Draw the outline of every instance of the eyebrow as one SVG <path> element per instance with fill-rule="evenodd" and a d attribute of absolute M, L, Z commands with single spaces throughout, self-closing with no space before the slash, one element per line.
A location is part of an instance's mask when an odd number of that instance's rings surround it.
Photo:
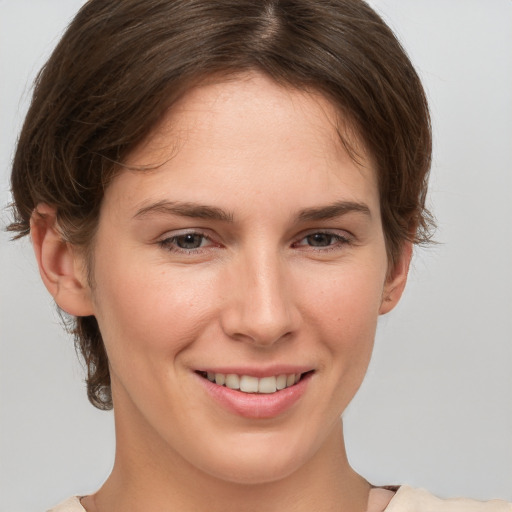
<path fill-rule="evenodd" d="M 232 223 L 234 219 L 234 215 L 218 207 L 186 202 L 176 202 L 163 200 L 141 208 L 135 213 L 134 218 L 141 219 L 153 214 L 159 214 L 176 215 L 184 217 L 206 219 Z M 299 222 L 317 221 L 333 219 L 351 213 L 361 213 L 367 216 L 371 217 L 371 213 L 369 207 L 364 203 L 348 201 L 340 201 L 324 206 L 308 208 L 301 210 L 296 217 Z"/>
<path fill-rule="evenodd" d="M 317 221 L 333 219 L 353 212 L 361 213 L 371 218 L 371 212 L 368 206 L 364 203 L 348 201 L 339 201 L 325 206 L 319 207 L 308 208 L 301 211 L 298 216 L 298 221 Z"/>
<path fill-rule="evenodd" d="M 141 219 L 155 213 L 174 215 L 185 217 L 215 220 L 226 222 L 233 222 L 233 214 L 217 207 L 197 204 L 188 202 L 174 202 L 164 200 L 144 207 L 138 210 L 133 218 Z"/>

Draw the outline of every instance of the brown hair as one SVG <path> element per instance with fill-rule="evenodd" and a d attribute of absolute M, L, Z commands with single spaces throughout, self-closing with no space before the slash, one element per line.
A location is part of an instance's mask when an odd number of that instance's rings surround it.
<path fill-rule="evenodd" d="M 431 157 L 431 135 L 428 109 L 421 83 L 407 56 L 389 28 L 364 1 L 355 0 L 89 0 L 77 14 L 36 80 L 32 102 L 21 132 L 13 164 L 12 179 L 14 221 L 9 228 L 20 236 L 30 233 L 30 217 L 39 202 L 55 206 L 59 224 L 66 241 L 87 251 L 92 244 L 104 191 L 129 152 L 146 137 L 165 112 L 189 88 L 211 74 L 233 73 L 256 69 L 287 86 L 318 91 L 331 100 L 358 135 L 377 166 L 383 227 L 390 264 L 395 262 L 405 239 L 418 243 L 427 241 L 432 223 L 424 202 Z M 108 360 L 95 317 L 74 318 L 74 334 L 88 370 L 87 382 L 88 398 L 97 408 L 112 408 Z"/>

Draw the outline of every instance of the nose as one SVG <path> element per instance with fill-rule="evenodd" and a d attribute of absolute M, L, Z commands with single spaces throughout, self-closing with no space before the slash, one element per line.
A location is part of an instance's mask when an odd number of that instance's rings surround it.
<path fill-rule="evenodd" d="M 224 332 L 231 338 L 249 342 L 259 346 L 271 346 L 277 342 L 292 335 L 299 325 L 300 317 L 294 296 L 290 273 L 285 262 L 276 254 L 271 254 L 261 251 L 256 254 L 242 257 L 231 265 L 227 272 L 229 278 L 224 282 L 227 299 L 221 315 L 221 321 Z"/>

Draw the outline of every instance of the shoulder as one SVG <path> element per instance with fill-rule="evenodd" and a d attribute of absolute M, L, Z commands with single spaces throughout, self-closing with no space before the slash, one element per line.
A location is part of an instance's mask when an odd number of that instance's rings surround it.
<path fill-rule="evenodd" d="M 78 497 L 71 497 L 54 507 L 46 512 L 86 512 L 82 506 Z"/>
<path fill-rule="evenodd" d="M 423 489 L 416 489 L 406 486 L 402 486 L 398 490 L 386 509 L 385 512 L 512 512 L 512 504 L 499 500 L 493 500 L 485 502 L 463 498 L 441 499 L 431 494 Z"/>

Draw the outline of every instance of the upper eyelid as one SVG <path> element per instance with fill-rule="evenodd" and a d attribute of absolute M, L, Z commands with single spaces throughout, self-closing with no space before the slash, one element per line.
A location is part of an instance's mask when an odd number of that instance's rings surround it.
<path fill-rule="evenodd" d="M 197 234 L 209 239 L 213 239 L 210 230 L 205 229 L 201 228 L 185 228 L 181 229 L 167 231 L 157 237 L 157 241 L 162 241 L 183 236 L 190 234 Z"/>
<path fill-rule="evenodd" d="M 185 228 L 167 231 L 163 234 L 156 237 L 155 241 L 158 243 L 189 234 L 197 234 L 207 239 L 213 243 L 221 243 L 218 239 L 219 237 L 212 233 L 210 229 L 194 227 L 192 228 Z M 294 244 L 304 239 L 309 236 L 316 234 L 326 234 L 338 237 L 349 242 L 354 240 L 355 236 L 347 230 L 334 228 L 313 228 L 301 232 L 293 237 L 290 244 Z"/>
<path fill-rule="evenodd" d="M 294 239 L 296 240 L 300 240 L 309 236 L 316 234 L 326 234 L 334 236 L 337 236 L 341 238 L 349 239 L 353 239 L 354 235 L 350 232 L 344 229 L 330 228 L 316 228 L 310 229 L 302 232 L 297 235 Z"/>
<path fill-rule="evenodd" d="M 212 248 L 212 247 L 219 246 L 211 237 L 197 230 L 192 230 L 161 237 L 156 240 L 157 245 L 167 251 L 179 255 L 197 256 L 202 254 Z M 207 245 L 191 248 L 178 247 L 177 239 L 188 235 L 198 235 L 207 240 L 208 241 Z"/>
<path fill-rule="evenodd" d="M 162 245 L 167 242 L 171 243 L 178 238 L 183 237 L 189 235 L 198 235 L 207 240 L 212 244 L 218 243 L 212 235 L 206 230 L 201 229 L 197 228 L 184 228 L 184 229 L 168 231 L 163 234 L 159 236 L 154 240 L 156 244 Z M 179 248 L 181 250 L 187 250 L 183 249 Z"/>
<path fill-rule="evenodd" d="M 210 238 L 215 238 L 215 234 L 213 234 L 211 229 L 198 227 L 187 227 L 185 228 L 169 230 L 158 236 L 158 239 L 171 238 L 188 234 L 198 234 Z M 293 236 L 294 239 L 299 239 L 318 233 L 333 234 L 331 235 L 353 237 L 353 234 L 345 229 L 335 228 L 313 228 L 304 230 Z"/>

